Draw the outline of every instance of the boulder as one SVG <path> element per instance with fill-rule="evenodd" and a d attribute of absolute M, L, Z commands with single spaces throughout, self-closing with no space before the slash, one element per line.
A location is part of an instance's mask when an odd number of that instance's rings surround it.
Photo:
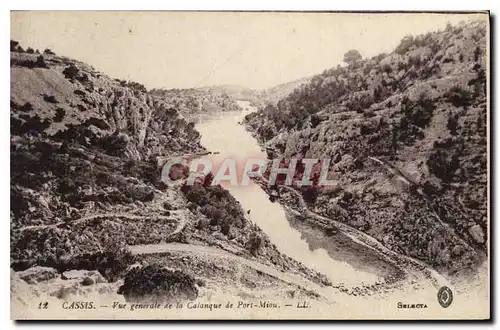
<path fill-rule="evenodd" d="M 107 283 L 106 279 L 101 275 L 99 271 L 95 270 L 71 270 L 63 273 L 63 278 L 69 280 L 78 280 L 82 285 L 86 286 L 95 284 L 100 283 Z"/>
<path fill-rule="evenodd" d="M 29 284 L 36 284 L 42 282 L 46 282 L 53 279 L 58 277 L 60 275 L 56 269 L 48 267 L 35 266 L 23 271 L 17 273 L 19 277 L 25 281 Z"/>
<path fill-rule="evenodd" d="M 477 223 L 469 228 L 469 232 L 473 238 L 477 243 L 481 244 L 485 242 L 484 234 L 482 229 Z"/>

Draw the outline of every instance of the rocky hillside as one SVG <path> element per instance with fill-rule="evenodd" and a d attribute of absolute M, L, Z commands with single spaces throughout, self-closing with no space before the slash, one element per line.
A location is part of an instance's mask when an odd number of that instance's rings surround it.
<path fill-rule="evenodd" d="M 464 273 L 477 267 L 486 257 L 488 231 L 487 78 L 487 22 L 472 22 L 456 26 L 448 25 L 445 30 L 423 35 L 405 37 L 392 53 L 352 62 L 348 66 L 332 68 L 313 77 L 311 81 L 274 105 L 269 105 L 263 110 L 247 116 L 246 121 L 248 127 L 263 144 L 273 148 L 282 157 L 328 158 L 332 160 L 329 170 L 338 181 L 338 188 L 326 190 L 320 187 L 302 191 L 312 210 L 321 214 L 344 222 L 369 234 L 392 250 L 424 261 L 440 271 L 451 274 Z"/>
<path fill-rule="evenodd" d="M 200 183 L 194 186 L 167 186 L 160 179 L 161 159 L 181 155 L 192 157 L 205 151 L 199 144 L 200 137 L 193 125 L 182 118 L 181 112 L 169 96 L 148 92 L 141 84 L 114 80 L 83 63 L 56 55 L 48 49 L 42 53 L 23 49 L 15 42 L 11 42 L 11 259 L 13 286 L 24 292 L 36 289 L 24 287 L 51 280 L 49 287 L 37 288 L 54 297 L 68 299 L 71 295 L 102 291 L 100 287 L 86 288 L 90 285 L 108 283 L 107 290 L 117 294 L 118 281 L 126 281 L 120 292 L 128 299 L 138 300 L 137 293 L 129 287 L 139 280 L 148 288 L 143 295 L 155 295 L 156 286 L 161 293 L 170 288 L 162 279 L 171 279 L 172 290 L 186 290 L 186 299 L 195 297 L 203 285 L 220 287 L 221 276 L 212 276 L 214 267 L 231 277 L 235 270 L 214 257 L 208 259 L 198 256 L 195 270 L 192 257 L 180 257 L 175 253 L 159 258 L 141 257 L 150 253 L 146 248 L 132 255 L 129 248 L 143 244 L 155 244 L 170 248 L 169 243 L 184 243 L 182 252 L 189 255 L 191 245 L 216 247 L 225 258 L 238 255 L 243 259 L 250 259 L 272 268 L 298 273 L 319 283 L 321 278 L 293 260 L 279 253 L 260 229 L 248 221 L 238 202 L 222 187 Z M 268 275 L 254 269 L 246 277 L 240 276 L 250 293 L 256 286 L 251 282 L 264 280 Z M 286 291 L 291 285 L 274 278 L 272 284 Z M 132 271 L 131 267 L 138 264 L 147 267 L 142 271 Z M 223 288 L 229 290 L 242 283 L 235 281 Z M 174 265 L 185 270 L 163 269 Z M 29 304 L 30 294 L 21 301 Z M 226 261 L 228 265 L 238 265 L 233 261 Z M 175 286 L 178 281 L 188 286 Z M 77 274 L 71 270 L 83 270 Z"/>

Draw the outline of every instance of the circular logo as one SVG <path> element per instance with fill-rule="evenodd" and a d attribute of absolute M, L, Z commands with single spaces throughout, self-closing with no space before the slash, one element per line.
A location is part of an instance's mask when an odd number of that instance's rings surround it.
<path fill-rule="evenodd" d="M 443 308 L 447 308 L 448 307 L 452 304 L 453 300 L 453 294 L 452 290 L 448 287 L 444 286 L 439 289 L 439 290 L 437 294 L 437 298 L 439 303 Z"/>

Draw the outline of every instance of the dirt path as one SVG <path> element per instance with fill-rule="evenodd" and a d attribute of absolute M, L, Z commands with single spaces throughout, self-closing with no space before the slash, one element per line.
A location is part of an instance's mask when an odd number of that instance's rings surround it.
<path fill-rule="evenodd" d="M 169 216 L 156 215 L 150 216 L 141 216 L 132 214 L 122 213 L 99 213 L 77 219 L 73 221 L 66 221 L 68 222 L 62 221 L 54 224 L 44 225 L 32 225 L 26 226 L 19 228 L 20 231 L 41 229 L 50 228 L 56 228 L 61 225 L 75 225 L 84 222 L 92 220 L 102 218 L 100 219 L 109 218 L 119 218 L 127 220 L 143 220 L 149 218 L 153 218 L 161 220 L 166 220 L 173 219 Z M 169 212 L 174 212 L 178 210 L 174 210 Z"/>
<path fill-rule="evenodd" d="M 128 246 L 128 248 L 133 254 L 138 255 L 172 252 L 184 252 L 193 253 L 198 255 L 202 254 L 220 258 L 226 258 L 245 265 L 282 281 L 319 294 L 333 303 L 335 295 L 338 299 L 340 292 L 330 287 L 323 287 L 308 280 L 296 274 L 286 273 L 278 270 L 270 266 L 261 263 L 257 261 L 248 259 L 228 253 L 227 251 L 215 247 L 178 243 L 174 242 L 172 243 L 165 243 L 145 245 L 138 245 Z"/>

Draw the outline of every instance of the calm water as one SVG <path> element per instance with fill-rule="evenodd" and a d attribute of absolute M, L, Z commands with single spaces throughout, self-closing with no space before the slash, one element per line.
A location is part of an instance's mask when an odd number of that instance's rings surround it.
<path fill-rule="evenodd" d="M 257 185 L 251 182 L 245 186 L 224 185 L 240 203 L 245 211 L 251 210 L 249 216 L 251 221 L 257 224 L 269 237 L 271 241 L 280 251 L 310 267 L 327 275 L 334 284 L 342 282 L 348 285 L 358 285 L 362 283 L 372 283 L 379 278 L 376 272 L 363 271 L 355 268 L 340 258 L 335 259 L 324 250 L 306 241 L 300 232 L 291 226 L 285 215 L 284 210 L 279 203 L 272 203 L 265 192 Z M 236 159 L 237 163 L 245 161 L 247 157 L 267 158 L 256 141 L 240 122 L 244 119 L 245 115 L 257 110 L 250 106 L 248 102 L 238 101 L 239 105 L 245 110 L 238 112 L 226 112 L 199 119 L 195 127 L 202 135 L 201 144 L 209 150 L 221 154 L 209 156 L 214 163 L 223 161 L 225 158 L 232 157 Z"/>

